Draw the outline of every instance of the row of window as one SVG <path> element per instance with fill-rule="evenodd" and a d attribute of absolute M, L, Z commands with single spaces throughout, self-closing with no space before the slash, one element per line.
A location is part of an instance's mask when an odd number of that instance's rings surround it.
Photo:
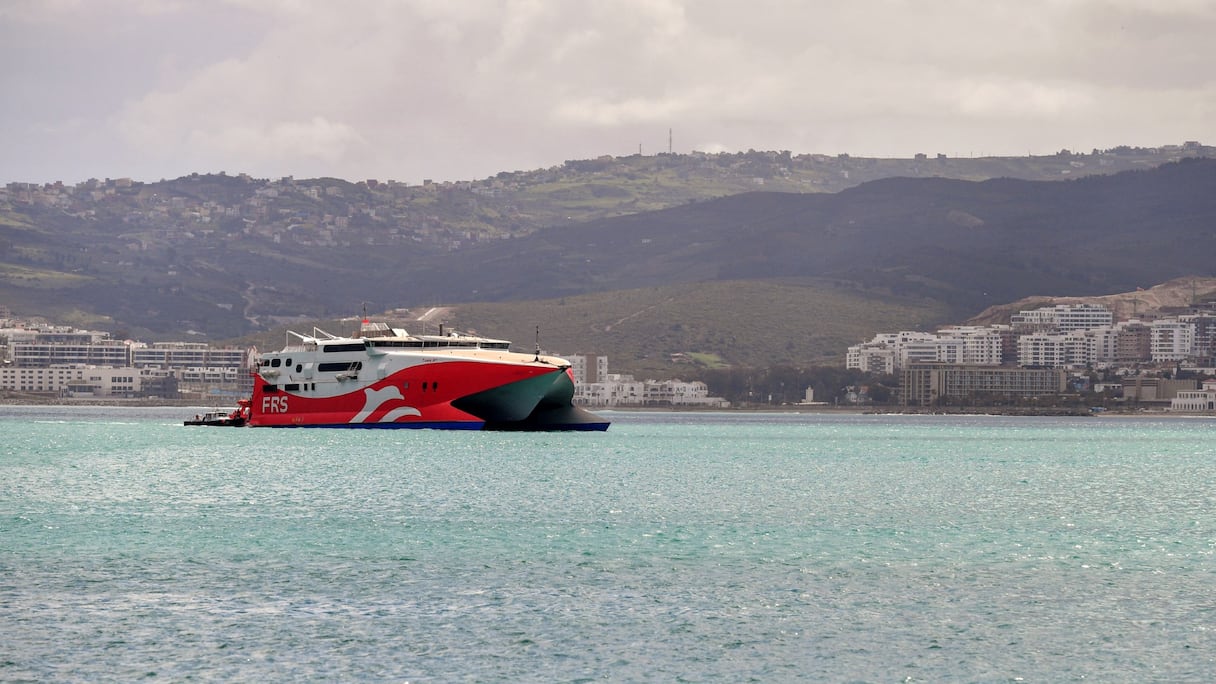
<path fill-rule="evenodd" d="M 287 392 L 312 391 L 316 391 L 316 383 L 288 383 L 283 386 L 283 390 Z M 426 392 L 429 390 L 433 392 L 438 391 L 438 381 L 433 381 L 429 382 L 425 381 L 421 385 L 421 391 Z M 263 384 L 262 389 L 263 393 L 268 394 L 278 393 L 280 386 L 272 384 Z M 404 383 L 403 388 L 409 390 L 409 383 Z"/>
<path fill-rule="evenodd" d="M 374 347 L 395 348 L 473 348 L 503 350 L 509 350 L 510 342 L 488 342 L 476 340 L 464 340 L 457 338 L 438 340 L 369 340 L 369 344 Z M 331 347 L 326 347 L 327 352 Z"/>
<path fill-rule="evenodd" d="M 342 362 L 331 362 L 321 363 L 317 365 L 318 372 L 331 372 L 358 371 L 362 369 L 363 365 L 361 361 L 346 361 Z M 261 365 L 276 368 L 282 366 L 291 367 L 291 359 L 282 360 L 278 358 L 262 360 Z M 300 373 L 303 369 L 302 364 L 296 364 L 295 372 Z"/>
<path fill-rule="evenodd" d="M 343 343 L 341 344 L 337 344 L 323 345 L 322 349 L 323 353 L 353 352 L 365 351 L 365 345 L 362 343 Z"/>

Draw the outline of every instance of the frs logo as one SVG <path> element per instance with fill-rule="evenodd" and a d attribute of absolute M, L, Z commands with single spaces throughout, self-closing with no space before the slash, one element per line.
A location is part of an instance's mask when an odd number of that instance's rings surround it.
<path fill-rule="evenodd" d="M 288 396 L 263 396 L 261 409 L 263 413 L 286 413 L 288 410 Z"/>

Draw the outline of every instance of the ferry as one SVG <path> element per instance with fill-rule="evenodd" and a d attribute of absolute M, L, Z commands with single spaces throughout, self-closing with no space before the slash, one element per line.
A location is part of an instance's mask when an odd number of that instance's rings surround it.
<path fill-rule="evenodd" d="M 317 328 L 307 335 L 289 331 L 284 349 L 258 355 L 253 372 L 254 387 L 247 424 L 254 427 L 411 428 L 542 431 L 555 430 L 604 431 L 610 422 L 572 404 L 574 381 L 570 363 L 566 359 L 541 354 L 538 343 L 535 353 L 512 352 L 508 341 L 454 332 L 414 336 L 401 329 L 365 320 L 355 337 L 334 336 Z"/>

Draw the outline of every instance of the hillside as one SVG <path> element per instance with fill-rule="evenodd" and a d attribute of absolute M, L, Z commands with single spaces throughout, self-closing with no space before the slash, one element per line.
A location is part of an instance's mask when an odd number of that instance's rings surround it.
<path fill-rule="evenodd" d="M 456 307 L 457 323 L 528 344 L 540 322 L 547 347 L 564 351 L 599 351 L 640 364 L 691 352 L 731 362 L 839 357 L 844 347 L 882 329 L 962 321 L 993 305 L 1037 295 L 1099 296 L 1183 277 L 1212 277 L 1216 238 L 1216 159 L 1193 158 L 1149 169 L 1059 181 L 885 178 L 832 193 L 752 192 L 683 203 L 659 210 L 541 228 L 518 228 L 507 237 L 448 245 L 442 227 L 468 199 L 490 202 L 470 190 L 420 190 L 420 199 L 396 187 L 327 179 L 262 183 L 246 178 L 196 176 L 165 183 L 166 197 L 136 183 L 108 182 L 86 193 L 9 189 L 7 208 L 0 211 L 0 301 L 19 314 L 36 315 L 147 339 L 231 339 L 292 321 L 332 318 L 357 312 L 467 303 L 502 304 L 482 311 L 471 304 Z M 622 163 L 596 171 L 574 164 L 561 181 L 564 206 L 622 206 L 635 192 L 605 181 Z M 865 312 L 879 304 L 908 309 L 878 321 Z M 780 154 L 743 156 L 740 163 L 781 162 Z M 740 341 L 738 329 L 775 331 Z M 568 307 L 588 296 L 588 313 Z M 679 192 L 699 192 L 708 185 L 694 183 Z M 563 341 L 562 327 L 579 331 Z"/>
<path fill-rule="evenodd" d="M 1011 315 L 1019 311 L 1062 304 L 1094 304 L 1104 306 L 1112 310 L 1117 321 L 1140 317 L 1152 317 L 1184 313 L 1196 307 L 1207 306 L 1216 301 L 1216 277 L 1184 277 L 1143 289 L 1127 292 L 1098 296 L 1083 297 L 1063 296 L 1037 296 L 1027 297 L 1014 302 L 990 307 L 968 321 L 970 325 L 1008 324 Z"/>
<path fill-rule="evenodd" d="M 1184 276 L 1213 274 L 1216 236 L 1216 161 L 1197 160 L 1167 165 L 1154 170 L 1060 182 L 1038 182 L 1003 179 L 975 182 L 936 179 L 892 179 L 877 181 L 832 195 L 751 193 L 646 214 L 596 221 L 466 250 L 416 265 L 413 276 L 429 298 L 446 292 L 447 299 L 502 301 L 707 281 L 782 278 L 816 278 L 892 295 L 941 301 L 955 318 L 964 320 L 991 305 L 1049 291 L 1084 296 L 1119 292 Z"/>
<path fill-rule="evenodd" d="M 612 372 L 646 373 L 647 377 L 677 376 L 693 367 L 843 364 L 845 348 L 884 330 L 930 327 L 944 321 L 945 309 L 934 302 L 877 295 L 822 282 L 786 280 L 753 280 L 660 286 L 535 301 L 454 304 L 440 308 L 420 307 L 375 316 L 414 333 L 436 333 L 439 325 L 511 340 L 516 350 L 528 351 L 534 347 L 538 326 L 542 348 L 559 354 L 588 353 L 609 355 Z M 357 328 L 357 318 L 303 321 L 288 328 L 306 332 L 315 325 L 332 333 L 348 333 Z M 284 343 L 283 328 L 241 341 L 264 348 L 277 348 Z"/>

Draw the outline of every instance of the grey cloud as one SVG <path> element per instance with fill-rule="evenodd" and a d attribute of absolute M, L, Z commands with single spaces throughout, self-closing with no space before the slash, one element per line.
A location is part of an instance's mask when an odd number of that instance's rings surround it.
<path fill-rule="evenodd" d="M 676 151 L 759 149 L 897 156 L 921 152 L 1017 154 L 1213 139 L 1216 11 L 1209 2 L 1128 0 L 995 2 L 868 0 L 840 3 L 619 0 L 460 2 L 370 0 L 355 4 L 308 0 L 151 3 L 103 0 L 90 3 L 17 3 L 0 10 L 0 77 L 11 98 L 2 109 L 0 180 L 77 180 L 90 176 L 166 177 L 196 171 L 248 172 L 259 175 L 464 179 L 561 163 L 565 159 L 666 150 L 668 127 L 675 129 Z"/>

